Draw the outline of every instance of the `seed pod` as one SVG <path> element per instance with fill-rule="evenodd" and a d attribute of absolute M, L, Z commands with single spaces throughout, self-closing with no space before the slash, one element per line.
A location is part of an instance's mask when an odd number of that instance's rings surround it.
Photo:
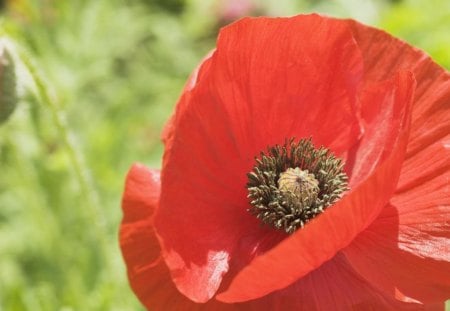
<path fill-rule="evenodd" d="M 311 205 L 317 198 L 320 190 L 318 181 L 313 174 L 309 174 L 308 170 L 302 170 L 298 167 L 295 168 L 289 168 L 285 171 L 279 174 L 280 176 L 278 180 L 278 187 L 282 192 L 286 192 L 291 193 L 298 197 L 303 199 L 306 205 Z"/>
<path fill-rule="evenodd" d="M 14 110 L 17 104 L 17 98 L 16 77 L 15 68 L 13 59 L 4 44 L 0 43 L 0 124 L 4 123 L 7 120 Z"/>

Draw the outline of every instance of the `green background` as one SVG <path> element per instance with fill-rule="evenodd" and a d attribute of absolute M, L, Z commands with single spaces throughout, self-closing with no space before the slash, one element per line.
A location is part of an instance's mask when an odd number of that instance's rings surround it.
<path fill-rule="evenodd" d="M 17 64 L 20 99 L 12 116 L 0 128 L 0 310 L 142 310 L 129 288 L 117 240 L 118 228 L 121 218 L 120 202 L 125 173 L 132 163 L 137 161 L 159 168 L 163 149 L 159 139 L 160 131 L 171 112 L 187 77 L 205 53 L 213 48 L 218 28 L 234 19 L 224 15 L 226 1 L 202 0 L 80 0 L 76 1 L 40 0 L 1 1 L 0 35 L 9 38 L 25 65 Z M 255 9 L 238 14 L 283 16 L 316 11 L 335 16 L 352 17 L 366 23 L 380 27 L 427 51 L 442 67 L 450 68 L 450 1 L 436 0 L 372 1 L 368 0 L 308 1 L 271 0 L 267 1 L 252 1 Z M 32 69 L 32 76 L 25 68 Z"/>

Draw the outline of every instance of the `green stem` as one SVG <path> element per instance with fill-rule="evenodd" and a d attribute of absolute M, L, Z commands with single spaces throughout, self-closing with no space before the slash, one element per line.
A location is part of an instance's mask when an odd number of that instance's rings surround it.
<path fill-rule="evenodd" d="M 64 113 L 59 107 L 55 100 L 49 94 L 48 89 L 44 80 L 31 59 L 24 51 L 19 51 L 20 58 L 31 76 L 37 89 L 37 96 L 49 109 L 52 115 L 53 120 L 57 128 L 66 148 L 75 172 L 83 194 L 89 206 L 91 215 L 94 220 L 96 227 L 100 230 L 99 234 L 104 236 L 107 224 L 106 219 L 100 208 L 98 192 L 96 192 L 92 177 L 82 155 L 76 145 L 75 139 L 68 126 L 66 120 Z"/>

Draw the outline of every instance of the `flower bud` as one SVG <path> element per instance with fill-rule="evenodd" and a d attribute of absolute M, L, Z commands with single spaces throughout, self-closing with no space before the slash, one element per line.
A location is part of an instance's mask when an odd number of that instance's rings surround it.
<path fill-rule="evenodd" d="M 3 42 L 0 41 L 0 124 L 4 123 L 7 120 L 14 110 L 17 104 L 17 99 L 16 76 L 14 62 L 12 57 L 10 53 Z"/>

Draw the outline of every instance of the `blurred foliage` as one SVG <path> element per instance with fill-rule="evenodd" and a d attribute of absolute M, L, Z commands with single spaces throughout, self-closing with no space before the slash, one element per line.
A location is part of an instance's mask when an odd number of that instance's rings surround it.
<path fill-rule="evenodd" d="M 7 49 L 4 43 L 0 41 L 0 124 L 6 121 L 15 109 L 17 102 L 17 95 L 16 80 L 17 80 L 15 67 L 14 62 L 9 51 Z"/>
<path fill-rule="evenodd" d="M 448 69 L 450 68 L 450 1 L 432 0 L 427 1 L 419 0 L 406 0 L 408 1 L 399 2 L 383 15 L 380 21 L 380 25 L 385 29 L 395 35 L 426 51 L 441 65 Z"/>
<path fill-rule="evenodd" d="M 450 8 L 447 0 L 364 1 L 300 1 L 284 0 L 252 1 L 247 9 L 230 14 L 226 1 L 208 0 L 92 0 L 67 1 L 47 0 L 10 0 L 1 2 L 2 10 L 0 34 L 9 37 L 18 46 L 17 51 L 26 61 L 17 69 L 21 93 L 17 108 L 7 123 L 0 127 L 0 287 L 0 310 L 138 310 L 142 309 L 129 288 L 117 240 L 117 230 L 121 217 L 120 200 L 124 177 L 131 162 L 140 161 L 150 166 L 159 166 L 162 152 L 159 134 L 175 103 L 186 78 L 204 54 L 213 47 L 219 27 L 244 14 L 287 15 L 315 11 L 337 16 L 353 17 L 365 22 L 382 27 L 429 52 L 441 64 L 450 68 Z"/>

